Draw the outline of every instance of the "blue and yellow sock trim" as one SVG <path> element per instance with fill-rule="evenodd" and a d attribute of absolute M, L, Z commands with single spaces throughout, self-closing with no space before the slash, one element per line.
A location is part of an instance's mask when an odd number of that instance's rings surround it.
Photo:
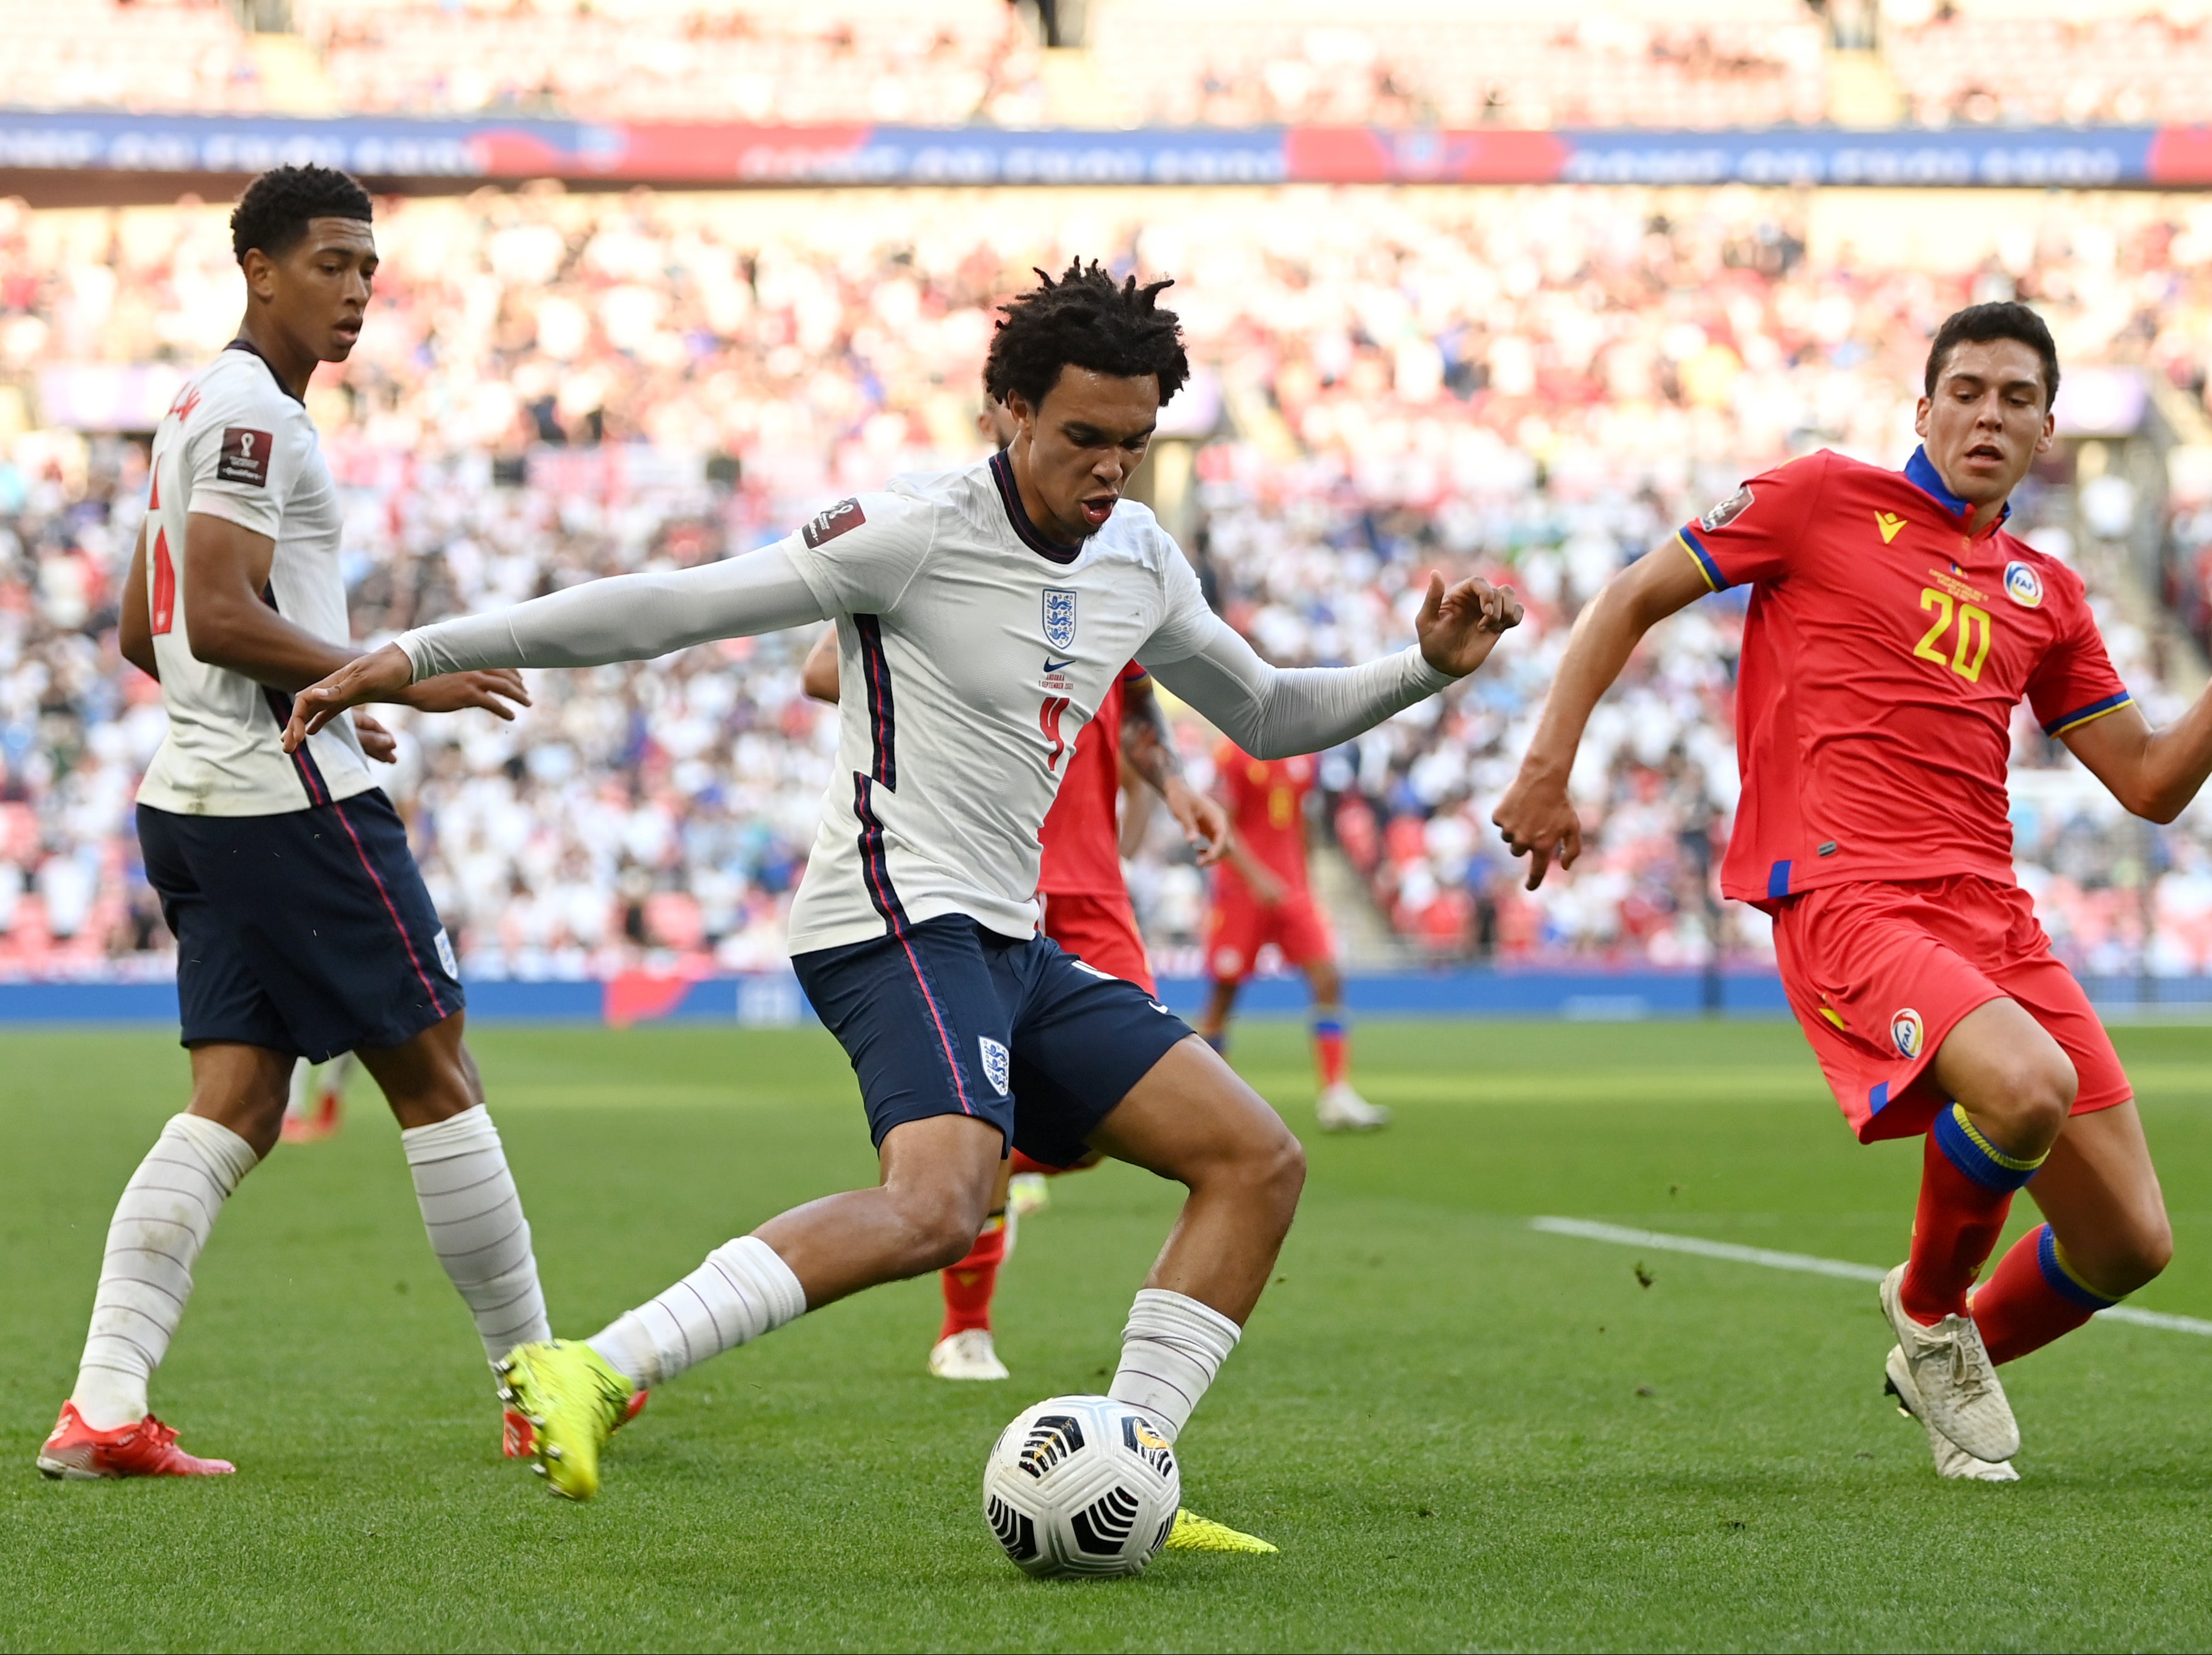
<path fill-rule="evenodd" d="M 1989 1189 L 2009 1192 L 2023 1186 L 2044 1162 L 2044 1155 L 2028 1159 L 2009 1155 L 1994 1146 L 1972 1123 L 1962 1106 L 1954 1102 L 1936 1116 L 1931 1130 L 1944 1156 L 1965 1176 Z"/>
<path fill-rule="evenodd" d="M 2048 1223 L 2039 1228 L 2037 1238 L 2037 1258 L 2045 1283 L 2062 1298 L 2092 1312 L 2110 1308 L 2120 1300 L 2100 1293 L 2083 1281 L 2067 1262 Z"/>

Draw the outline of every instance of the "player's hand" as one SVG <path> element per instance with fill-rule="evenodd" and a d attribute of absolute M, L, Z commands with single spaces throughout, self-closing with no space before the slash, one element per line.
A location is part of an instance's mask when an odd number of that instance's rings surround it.
<path fill-rule="evenodd" d="M 1171 815 L 1183 832 L 1187 842 L 1197 852 L 1196 859 L 1200 866 L 1209 866 L 1219 861 L 1229 849 L 1230 820 L 1225 809 L 1214 799 L 1189 787 L 1180 777 L 1170 777 L 1164 796 Z"/>
<path fill-rule="evenodd" d="M 1479 578 L 1470 578 L 1447 588 L 1440 573 L 1432 573 L 1415 625 L 1423 658 L 1437 670 L 1455 677 L 1466 676 L 1480 667 L 1503 634 L 1521 622 L 1524 612 L 1511 587 L 1494 587 Z"/>
<path fill-rule="evenodd" d="M 1272 910 L 1279 907 L 1286 900 L 1289 892 L 1285 883 L 1267 869 L 1255 862 L 1242 870 L 1248 888 L 1254 898 L 1263 908 Z"/>
<path fill-rule="evenodd" d="M 511 668 L 459 672 L 441 675 L 416 682 L 398 699 L 416 710 L 427 712 L 446 712 L 480 707 L 511 722 L 515 716 L 514 708 L 532 704 L 520 672 Z"/>
<path fill-rule="evenodd" d="M 1580 823 L 1568 797 L 1566 773 L 1526 761 L 1492 819 L 1514 856 L 1532 858 L 1525 888 L 1533 891 L 1540 886 L 1553 858 L 1564 869 L 1571 869 L 1581 852 Z"/>
<path fill-rule="evenodd" d="M 397 763 L 398 746 L 396 737 L 379 721 L 365 712 L 356 710 L 351 714 L 351 721 L 364 753 L 371 760 L 389 765 Z"/>
<path fill-rule="evenodd" d="M 299 693 L 294 699 L 292 714 L 281 739 L 285 751 L 296 751 L 301 743 L 348 708 L 370 701 L 407 701 L 412 676 L 411 662 L 396 645 L 388 645 L 358 658 Z"/>

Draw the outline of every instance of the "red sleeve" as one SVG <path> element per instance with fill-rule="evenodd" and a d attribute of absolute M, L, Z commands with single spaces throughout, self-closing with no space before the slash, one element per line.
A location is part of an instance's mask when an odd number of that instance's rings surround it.
<path fill-rule="evenodd" d="M 2032 708 L 2046 735 L 2056 737 L 2130 704 L 2132 698 L 2111 663 L 2082 585 L 2069 572 L 2046 567 L 2037 572 L 2052 597 L 2063 597 L 2068 609 L 2063 627 L 2028 680 L 2027 695 Z"/>
<path fill-rule="evenodd" d="M 1145 669 L 1133 660 L 1127 664 L 1120 675 L 1117 682 L 1125 686 L 1145 679 L 1149 676 Z"/>
<path fill-rule="evenodd" d="M 1680 546 L 1692 558 L 1713 591 L 1785 576 L 1800 553 L 1832 457 L 1824 451 L 1749 479 L 1735 494 L 1677 531 Z"/>

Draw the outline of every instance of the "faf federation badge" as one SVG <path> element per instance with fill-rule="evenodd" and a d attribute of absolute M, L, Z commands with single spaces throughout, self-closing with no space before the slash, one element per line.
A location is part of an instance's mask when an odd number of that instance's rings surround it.
<path fill-rule="evenodd" d="M 1891 1028 L 1893 1040 L 1901 1055 L 1908 1059 L 1915 1058 L 1920 1054 L 1924 1037 L 1923 1020 L 1916 1009 L 1906 1008 L 1893 1013 Z"/>
<path fill-rule="evenodd" d="M 2003 585 L 2008 596 L 2017 603 L 2032 608 L 2039 606 L 2044 594 L 2042 583 L 2037 572 L 2025 561 L 2014 561 L 2008 563 L 2004 572 Z"/>

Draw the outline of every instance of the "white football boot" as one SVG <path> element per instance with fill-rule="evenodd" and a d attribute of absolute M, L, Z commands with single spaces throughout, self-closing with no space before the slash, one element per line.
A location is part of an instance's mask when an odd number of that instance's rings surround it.
<path fill-rule="evenodd" d="M 939 1342 L 929 1353 L 928 1370 L 934 1376 L 949 1380 L 994 1381 L 1007 1379 L 1011 1373 L 995 1353 L 992 1334 L 985 1329 L 968 1329 L 953 1334 Z"/>
<path fill-rule="evenodd" d="M 1886 1393 L 1895 1399 L 1899 1413 L 1922 1422 L 1939 1476 L 1948 1479 L 2007 1482 L 2019 1480 L 2019 1474 L 2009 1460 L 1989 1463 L 1966 1453 L 1921 1416 L 1921 1397 L 1900 1347 L 1893 1346 L 1885 1360 Z"/>
<path fill-rule="evenodd" d="M 1378 1130 L 1388 1125 L 1393 1117 L 1389 1108 L 1366 1102 L 1348 1082 L 1339 1082 L 1322 1088 L 1316 1101 L 1317 1121 L 1322 1130 L 1331 1131 L 1360 1131 Z"/>
<path fill-rule="evenodd" d="M 2008 1462 L 2020 1448 L 2020 1434 L 2002 1385 L 1975 1322 L 1969 1317 L 1950 1313 L 1932 1327 L 1920 1325 L 1902 1307 L 1899 1288 L 1907 1266 L 1900 1264 L 1886 1276 L 1880 1290 L 1881 1303 L 1897 1337 L 1903 1363 L 1917 1396 L 1916 1416 L 1966 1453 L 1991 1465 Z"/>

